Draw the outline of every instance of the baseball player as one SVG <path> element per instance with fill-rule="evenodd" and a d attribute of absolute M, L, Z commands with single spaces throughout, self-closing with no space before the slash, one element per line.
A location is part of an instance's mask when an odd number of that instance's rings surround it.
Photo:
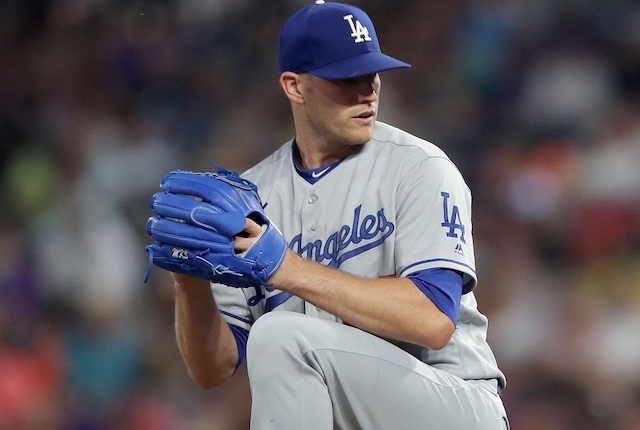
<path fill-rule="evenodd" d="M 256 185 L 264 208 L 264 218 L 242 218 L 244 233 L 233 237 L 232 245 L 239 256 L 254 252 L 259 263 L 265 254 L 274 253 L 268 271 L 264 281 L 236 288 L 191 275 L 178 264 L 161 264 L 181 256 L 175 247 L 162 258 L 154 257 L 154 263 L 175 272 L 177 341 L 191 376 L 202 388 L 211 388 L 230 378 L 246 359 L 252 397 L 252 430 L 317 430 L 342 429 L 393 430 L 508 429 L 508 420 L 500 395 L 506 382 L 486 341 L 487 318 L 478 311 L 473 291 L 477 284 L 471 222 L 471 193 L 458 169 L 441 149 L 433 144 L 376 120 L 381 87 L 380 72 L 411 66 L 382 53 L 370 18 L 359 7 L 318 1 L 293 15 L 283 26 L 279 40 L 280 85 L 291 106 L 296 136 L 241 177 Z M 176 216 L 176 203 L 154 199 L 155 213 Z M 228 265 L 214 264 L 212 281 L 236 274 Z M 174 240 L 176 234 L 159 235 L 161 220 L 151 226 L 152 236 Z M 255 251 L 267 228 L 272 241 Z M 190 217 L 196 226 L 206 224 L 204 215 L 194 215 Z M 165 184 L 164 189 L 177 194 L 183 193 L 178 185 Z M 193 258 L 204 262 L 208 254 Z"/>

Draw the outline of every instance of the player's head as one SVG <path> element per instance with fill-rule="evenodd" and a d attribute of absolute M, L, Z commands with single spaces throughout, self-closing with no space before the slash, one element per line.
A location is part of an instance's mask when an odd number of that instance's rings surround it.
<path fill-rule="evenodd" d="M 354 6 L 338 3 L 326 3 L 322 0 L 318 1 L 293 15 L 284 25 L 280 33 L 278 51 L 278 60 L 280 72 L 309 73 L 325 79 L 346 79 L 373 74 L 387 70 L 399 68 L 408 68 L 410 65 L 382 53 L 372 21 L 365 12 Z"/>

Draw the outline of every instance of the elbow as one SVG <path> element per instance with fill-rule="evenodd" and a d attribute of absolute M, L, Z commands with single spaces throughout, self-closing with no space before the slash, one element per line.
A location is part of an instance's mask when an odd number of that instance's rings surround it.
<path fill-rule="evenodd" d="M 419 336 L 419 344 L 433 350 L 439 350 L 445 347 L 451 339 L 455 330 L 455 325 L 451 319 L 443 315 L 444 318 L 439 318 L 435 321 L 429 324 L 429 330 L 423 330 Z"/>
<path fill-rule="evenodd" d="M 209 390 L 214 388 L 221 384 L 224 381 L 219 381 L 214 379 L 202 377 L 194 375 L 191 375 L 191 379 L 195 382 L 198 387 L 203 390 Z"/>
<path fill-rule="evenodd" d="M 200 389 L 205 390 L 210 390 L 222 384 L 227 378 L 217 378 L 205 377 L 194 375 L 190 375 L 192 379 Z"/>
<path fill-rule="evenodd" d="M 220 385 L 230 378 L 235 372 L 235 368 L 227 369 L 223 372 L 198 372 L 189 368 L 189 374 L 191 378 L 201 390 L 209 390 L 214 388 Z"/>
<path fill-rule="evenodd" d="M 439 350 L 445 347 L 449 342 L 452 336 L 450 335 L 445 335 L 439 334 L 441 335 L 435 336 L 431 339 L 429 343 L 428 348 L 432 350 Z"/>

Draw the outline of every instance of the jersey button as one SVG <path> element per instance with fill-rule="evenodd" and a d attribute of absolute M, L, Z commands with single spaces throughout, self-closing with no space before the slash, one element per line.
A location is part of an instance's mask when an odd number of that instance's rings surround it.
<path fill-rule="evenodd" d="M 313 204 L 316 202 L 317 202 L 318 198 L 316 195 L 311 195 L 308 199 L 308 203 Z"/>
<path fill-rule="evenodd" d="M 310 230 L 312 231 L 316 231 L 316 230 L 318 226 L 319 225 L 315 222 L 313 222 L 310 226 Z"/>

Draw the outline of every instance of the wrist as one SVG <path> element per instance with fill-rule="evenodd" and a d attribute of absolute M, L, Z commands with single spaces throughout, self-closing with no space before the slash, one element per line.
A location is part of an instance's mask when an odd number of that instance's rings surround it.
<path fill-rule="evenodd" d="M 280 266 L 272 276 L 267 280 L 274 288 L 285 291 L 290 283 L 290 279 L 295 279 L 295 274 L 296 268 L 295 259 L 301 258 L 291 250 L 287 250 L 284 258 Z"/>

